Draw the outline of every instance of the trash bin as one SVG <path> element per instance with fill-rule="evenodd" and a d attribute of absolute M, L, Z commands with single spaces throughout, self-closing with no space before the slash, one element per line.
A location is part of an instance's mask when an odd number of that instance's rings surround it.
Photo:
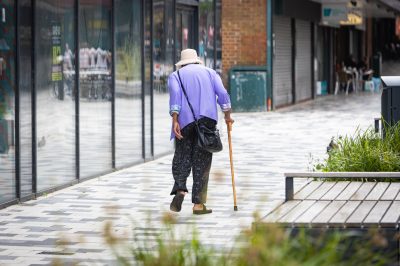
<path fill-rule="evenodd" d="M 232 107 L 233 111 L 238 112 L 267 111 L 267 92 L 266 88 L 267 82 L 266 66 L 236 66 L 230 70 L 229 74 L 230 94 Z"/>
<path fill-rule="evenodd" d="M 392 126 L 399 122 L 400 118 L 400 76 L 384 76 L 381 77 L 383 88 L 381 102 L 381 110 L 382 114 L 383 124 L 386 125 Z M 383 127 L 383 131 L 384 129 L 386 127 Z"/>

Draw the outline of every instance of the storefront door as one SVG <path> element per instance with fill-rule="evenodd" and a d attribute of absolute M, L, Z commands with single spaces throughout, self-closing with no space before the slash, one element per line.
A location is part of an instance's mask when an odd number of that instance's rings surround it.
<path fill-rule="evenodd" d="M 195 42 L 195 38 L 196 34 L 195 29 L 195 9 L 190 7 L 182 6 L 178 6 L 176 12 L 176 50 L 177 62 L 180 56 L 180 51 L 189 48 L 196 49 Z"/>

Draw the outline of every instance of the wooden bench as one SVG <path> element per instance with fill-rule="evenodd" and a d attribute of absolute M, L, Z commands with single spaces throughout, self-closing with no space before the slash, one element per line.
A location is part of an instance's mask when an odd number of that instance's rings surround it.
<path fill-rule="evenodd" d="M 373 241 L 371 232 L 379 232 L 381 238 L 386 240 L 386 245 L 382 251 L 376 251 L 387 255 L 391 265 L 400 265 L 400 240 L 394 236 L 400 234 L 400 182 L 390 182 L 394 181 L 400 181 L 400 172 L 381 172 L 377 173 L 363 172 L 308 172 L 306 173 L 285 173 L 286 186 L 285 191 L 285 201 L 256 223 L 256 227 L 271 224 L 281 226 L 291 234 L 303 229 L 309 239 L 318 239 L 321 233 L 332 233 L 345 232 L 349 238 L 361 241 Z M 309 178 L 305 185 L 296 187 L 296 193 L 294 189 L 294 182 L 295 178 Z M 387 182 L 378 182 L 383 179 L 387 179 Z M 368 180 L 362 183 L 358 180 Z"/>
<path fill-rule="evenodd" d="M 383 179 L 387 179 L 400 180 L 400 172 L 295 172 L 293 173 L 284 173 L 285 179 L 285 201 L 292 200 L 294 191 L 294 178 L 308 178 L 327 179 L 331 179 L 333 178 L 350 180 L 352 179 L 356 180 L 363 179 L 377 179 L 375 180 Z"/>
<path fill-rule="evenodd" d="M 338 172 L 308 172 L 304 173 L 284 173 L 286 182 L 285 191 L 285 202 L 280 205 L 267 215 L 261 219 L 261 223 L 276 223 L 293 227 L 301 227 L 305 226 L 314 228 L 318 227 L 339 228 L 367 228 L 371 227 L 390 228 L 398 230 L 400 221 L 400 182 L 378 182 L 378 180 L 386 179 L 400 181 L 400 172 Z M 294 178 L 310 178 L 312 179 L 294 194 Z M 374 182 L 358 182 L 366 179 L 376 181 Z M 344 178 L 346 181 L 336 181 Z M 334 177 L 335 181 L 329 180 Z"/>

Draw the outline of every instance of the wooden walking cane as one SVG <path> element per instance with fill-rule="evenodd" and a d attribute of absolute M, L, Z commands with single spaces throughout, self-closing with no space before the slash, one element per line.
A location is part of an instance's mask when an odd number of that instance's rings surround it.
<path fill-rule="evenodd" d="M 232 127 L 232 123 L 228 123 L 227 125 L 228 137 L 229 147 L 230 163 L 231 171 L 232 183 L 234 202 L 234 211 L 236 211 L 239 209 L 237 208 L 236 193 L 235 185 L 234 174 L 233 160 L 232 151 L 232 144 L 231 135 Z"/>

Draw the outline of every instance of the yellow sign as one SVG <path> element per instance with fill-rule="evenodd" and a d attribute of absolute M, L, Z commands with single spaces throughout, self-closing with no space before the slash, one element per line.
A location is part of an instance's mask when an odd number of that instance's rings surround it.
<path fill-rule="evenodd" d="M 53 46 L 53 50 L 52 48 L 53 54 L 52 58 L 53 60 L 53 65 L 56 65 L 60 63 L 61 47 L 59 46 Z"/>
<path fill-rule="evenodd" d="M 340 25 L 359 25 L 363 24 L 363 18 L 361 14 L 358 14 L 354 12 L 349 12 L 347 16 L 347 20 L 343 21 L 345 20 L 340 21 Z"/>
<path fill-rule="evenodd" d="M 62 73 L 60 72 L 54 72 L 56 73 L 52 73 L 52 81 L 61 81 L 62 79 Z"/>
<path fill-rule="evenodd" d="M 107 20 L 102 20 L 98 19 L 100 20 L 90 20 L 88 23 L 88 27 L 91 29 L 108 29 L 108 24 L 109 24 Z"/>

